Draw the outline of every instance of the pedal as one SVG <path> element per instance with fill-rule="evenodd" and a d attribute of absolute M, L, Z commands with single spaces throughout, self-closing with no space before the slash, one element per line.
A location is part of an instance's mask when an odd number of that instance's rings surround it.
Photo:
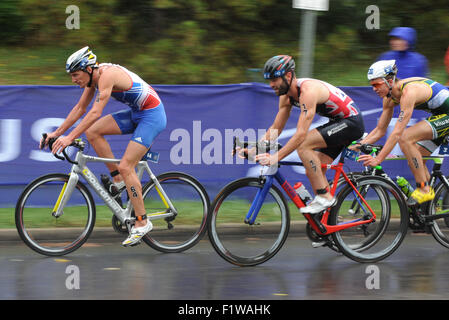
<path fill-rule="evenodd" d="M 139 241 L 133 244 L 132 244 L 128 246 L 132 247 L 136 246 L 142 243 L 142 240 L 139 240 Z"/>
<path fill-rule="evenodd" d="M 138 245 L 141 244 L 142 240 L 137 241 L 136 243 L 130 244 L 126 244 L 122 246 L 126 247 L 133 247 Z"/>
<path fill-rule="evenodd" d="M 321 241 L 317 242 L 312 242 L 311 244 L 313 248 L 317 248 L 321 247 L 326 246 L 326 241 Z"/>

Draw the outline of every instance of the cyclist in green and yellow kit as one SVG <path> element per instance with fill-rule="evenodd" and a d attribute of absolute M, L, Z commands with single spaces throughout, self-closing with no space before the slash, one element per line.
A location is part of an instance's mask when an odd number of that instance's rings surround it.
<path fill-rule="evenodd" d="M 375 166 L 381 163 L 398 143 L 407 160 L 416 181 L 417 189 L 410 195 L 409 204 L 426 202 L 432 200 L 435 196 L 434 190 L 428 185 L 429 173 L 423 162 L 422 155 L 429 155 L 443 142 L 445 137 L 449 135 L 449 90 L 441 84 L 430 79 L 415 77 L 403 79 L 396 79 L 397 68 L 394 60 L 382 60 L 373 64 L 368 70 L 368 79 L 373 89 L 383 100 L 383 111 L 377 125 L 361 143 L 374 143 L 385 135 L 388 126 L 393 116 L 394 108 L 400 104 L 400 112 L 396 123 L 383 148 L 376 158 L 366 155 L 362 155 L 358 158 L 364 165 Z M 411 126 L 406 128 L 414 109 L 428 111 L 432 116 Z"/>

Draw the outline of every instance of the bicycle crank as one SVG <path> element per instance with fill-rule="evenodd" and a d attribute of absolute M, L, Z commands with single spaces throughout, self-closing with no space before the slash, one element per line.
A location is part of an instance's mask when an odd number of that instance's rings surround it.
<path fill-rule="evenodd" d="M 112 219 L 112 226 L 114 230 L 115 231 L 120 234 L 127 234 L 129 233 L 127 227 L 115 216 L 113 216 Z"/>

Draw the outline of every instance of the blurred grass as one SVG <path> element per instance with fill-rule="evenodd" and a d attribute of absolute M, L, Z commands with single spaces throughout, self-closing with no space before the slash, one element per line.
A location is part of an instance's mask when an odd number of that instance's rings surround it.
<path fill-rule="evenodd" d="M 239 201 L 228 201 L 222 204 L 220 219 L 221 222 L 238 223 L 242 222 L 251 203 Z M 182 224 L 197 223 L 198 219 L 198 212 L 201 212 L 196 204 L 190 205 L 188 202 L 183 205 L 185 215 L 179 215 L 177 222 Z M 95 227 L 111 227 L 112 212 L 104 205 L 96 205 L 96 218 Z M 48 219 L 50 210 L 41 208 L 33 209 L 33 225 L 36 227 L 51 227 L 52 221 L 56 221 L 52 218 Z M 0 229 L 15 229 L 14 208 L 0 208 Z M 264 221 L 276 221 L 280 218 L 276 206 L 265 202 L 262 216 Z M 288 203 L 290 215 L 292 221 L 305 221 L 304 216 L 299 213 L 299 209 L 290 201 Z M 77 221 L 75 214 L 71 221 L 69 217 L 64 223 L 64 226 L 72 225 L 76 227 L 79 222 L 85 223 L 85 214 L 81 216 L 83 221 Z M 375 211 L 379 210 L 378 201 L 372 201 L 371 205 Z M 399 217 L 399 213 L 394 211 L 393 214 L 394 217 Z M 348 206 L 352 205 L 352 201 L 347 201 Z M 223 210 L 227 213 L 223 216 Z M 156 223 L 155 219 L 152 223 Z M 159 220 L 164 224 L 163 220 Z M 28 218 L 31 215 L 27 214 Z M 40 221 L 44 224 L 39 224 Z"/>
<path fill-rule="evenodd" d="M 65 62 L 67 58 L 72 52 L 67 48 L 49 47 L 27 48 L 0 47 L 0 85 L 72 85 L 70 78 L 65 71 Z M 371 62 L 353 64 L 343 60 L 337 60 L 324 64 L 318 61 L 315 62 L 314 68 L 315 72 L 313 77 L 330 83 L 336 86 L 367 86 L 366 73 Z M 448 78 L 442 61 L 435 61 L 430 63 L 430 67 L 431 73 L 430 78 L 445 85 Z M 235 83 L 246 81 L 256 81 L 263 82 L 261 73 L 247 72 L 247 70 L 242 70 L 241 74 L 247 77 L 244 79 L 235 79 Z M 133 62 L 124 63 L 126 62 L 111 61 L 117 63 L 122 63 L 131 70 L 139 70 L 143 67 L 139 65 L 134 66 Z M 100 62 L 110 62 L 108 59 L 104 60 L 100 60 Z M 155 83 L 150 79 L 146 79 L 149 83 Z M 262 66 L 253 66 L 259 68 Z"/>

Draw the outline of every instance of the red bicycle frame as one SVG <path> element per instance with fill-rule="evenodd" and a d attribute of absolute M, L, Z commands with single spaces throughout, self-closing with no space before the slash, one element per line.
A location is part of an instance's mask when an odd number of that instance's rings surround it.
<path fill-rule="evenodd" d="M 328 219 L 331 209 L 332 208 L 327 209 L 323 215 L 320 221 L 314 219 L 313 215 L 307 213 L 303 215 L 314 230 L 321 236 L 328 235 L 342 230 L 369 223 L 375 221 L 376 217 L 375 213 L 371 207 L 353 184 L 344 171 L 343 166 L 344 162 L 343 159 L 343 154 L 338 164 L 334 165 L 321 164 L 322 168 L 335 170 L 335 174 L 332 187 L 330 192 L 334 197 L 340 176 L 343 176 L 345 180 L 349 184 L 360 199 L 370 212 L 372 216 L 370 219 L 366 220 L 358 219 L 340 224 L 334 225 L 328 225 Z M 294 189 L 282 175 L 277 171 L 274 175 L 274 177 L 279 183 L 298 209 L 305 206 L 305 204 L 297 194 Z M 304 165 L 300 162 L 280 161 L 279 165 Z"/>

